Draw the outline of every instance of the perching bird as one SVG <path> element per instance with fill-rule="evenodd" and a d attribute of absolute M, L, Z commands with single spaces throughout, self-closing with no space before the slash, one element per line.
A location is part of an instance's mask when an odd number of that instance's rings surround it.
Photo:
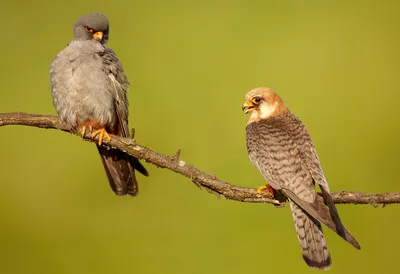
<path fill-rule="evenodd" d="M 99 135 L 98 149 L 111 187 L 117 195 L 124 195 L 128 194 L 134 196 L 138 194 L 138 187 L 134 169 L 147 176 L 147 171 L 137 159 L 118 150 L 110 149 L 101 146 L 104 137 L 110 142 L 109 133 L 124 137 L 129 137 L 128 118 L 128 107 L 127 92 L 129 83 L 119 60 L 114 51 L 107 47 L 109 32 L 109 25 L 107 17 L 100 13 L 95 12 L 80 17 L 74 25 L 74 39 L 53 60 L 50 68 L 51 88 L 54 105 L 62 123 L 66 124 L 81 132 L 83 137 L 86 131 L 92 131 L 92 137 Z"/>
<path fill-rule="evenodd" d="M 256 88 L 246 94 L 243 110 L 251 115 L 246 128 L 247 152 L 252 163 L 261 173 L 269 184 L 265 187 L 273 197 L 277 191 L 284 195 L 289 200 L 299 242 L 302 249 L 303 258 L 308 266 L 319 269 L 330 269 L 331 259 L 321 227 L 321 222 L 351 244 L 356 248 L 360 249 L 358 242 L 344 226 L 341 221 L 331 195 L 315 149 L 307 130 L 300 120 L 291 113 L 277 94 L 269 88 Z M 319 185 L 323 198 L 318 195 L 315 188 L 315 184 Z"/>

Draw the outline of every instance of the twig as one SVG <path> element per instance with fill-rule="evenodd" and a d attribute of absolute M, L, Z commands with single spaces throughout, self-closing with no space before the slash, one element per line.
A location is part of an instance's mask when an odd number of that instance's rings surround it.
<path fill-rule="evenodd" d="M 282 205 L 282 202 L 272 199 L 267 192 L 262 194 L 258 194 L 256 189 L 237 186 L 230 184 L 220 180 L 214 175 L 207 174 L 180 159 L 180 150 L 173 156 L 168 156 L 147 148 L 136 143 L 134 139 L 111 136 L 111 142 L 105 141 L 103 145 L 112 147 L 123 151 L 137 158 L 153 164 L 158 167 L 165 168 L 180 174 L 188 178 L 198 186 L 205 189 L 209 192 L 230 200 L 253 203 L 270 203 L 276 205 Z M 79 135 L 71 128 L 61 124 L 56 116 L 28 114 L 27 113 L 0 113 L 0 126 L 13 125 L 21 125 L 52 129 L 56 129 Z M 369 204 L 374 206 L 381 205 L 396 204 L 400 203 L 400 193 L 371 194 L 349 191 L 341 191 L 332 193 L 335 204 Z M 90 136 L 84 136 L 87 141 L 96 141 L 90 138 Z"/>

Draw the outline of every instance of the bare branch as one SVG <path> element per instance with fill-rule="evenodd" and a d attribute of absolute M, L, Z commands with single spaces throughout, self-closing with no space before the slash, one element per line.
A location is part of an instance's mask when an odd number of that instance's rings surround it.
<path fill-rule="evenodd" d="M 180 174 L 188 178 L 199 187 L 205 189 L 209 192 L 218 196 L 222 196 L 230 200 L 253 203 L 270 203 L 279 206 L 283 204 L 283 202 L 271 198 L 267 192 L 259 194 L 256 189 L 244 187 L 236 186 L 220 180 L 214 175 L 207 174 L 196 168 L 190 164 L 180 160 L 180 150 L 173 156 L 167 156 L 138 144 L 132 139 L 115 136 L 111 136 L 111 142 L 104 141 L 103 145 L 112 147 L 123 151 L 137 158 L 153 164 L 158 167 L 165 168 Z M 0 126 L 13 125 L 22 125 L 42 128 L 62 130 L 76 135 L 80 135 L 69 127 L 61 124 L 57 116 L 28 114 L 24 113 L 0 113 Z M 396 204 L 400 203 L 400 193 L 370 194 L 348 191 L 332 192 L 332 196 L 336 204 L 369 204 L 374 206 L 381 205 Z M 96 141 L 91 139 L 91 136 L 85 136 L 85 140 L 92 141 Z"/>

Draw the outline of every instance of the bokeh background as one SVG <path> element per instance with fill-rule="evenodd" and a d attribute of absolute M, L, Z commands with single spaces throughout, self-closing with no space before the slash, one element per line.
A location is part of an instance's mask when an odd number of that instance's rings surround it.
<path fill-rule="evenodd" d="M 78 17 L 90 11 L 103 11 L 111 22 L 111 39 L 109 43 L 121 59 L 132 86 L 129 92 L 131 126 L 136 128 L 139 143 L 166 154 L 174 154 L 178 148 L 182 149 L 182 159 L 233 184 L 254 187 L 264 184 L 263 178 L 248 160 L 245 148 L 245 127 L 248 117 L 240 111 L 245 93 L 256 86 L 269 86 L 276 90 L 295 114 L 302 119 L 310 131 L 332 190 L 355 190 L 371 193 L 398 192 L 399 188 L 400 117 L 399 102 L 400 27 L 399 6 L 396 1 L 268 1 L 76 1 L 4 1 L 0 10 L 1 41 L 0 112 L 21 111 L 42 114 L 54 114 L 47 71 L 51 60 L 72 39 L 72 25 Z M 109 186 L 95 146 L 76 137 L 59 131 L 18 126 L 0 127 L 0 221 L 0 273 L 269 273 L 307 273 L 311 272 L 303 262 L 288 207 L 277 209 L 270 205 L 241 203 L 219 199 L 195 187 L 189 180 L 171 172 L 145 164 L 152 176 L 145 178 L 139 175 L 140 195 L 136 198 L 115 196 Z M 400 209 L 397 205 L 376 208 L 369 206 L 338 205 L 342 218 L 361 244 L 363 250 L 357 251 L 326 228 L 326 236 L 333 260 L 331 273 L 398 273 Z"/>

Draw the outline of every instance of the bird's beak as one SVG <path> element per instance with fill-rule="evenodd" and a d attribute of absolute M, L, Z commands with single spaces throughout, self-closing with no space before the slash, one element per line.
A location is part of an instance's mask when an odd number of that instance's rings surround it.
<path fill-rule="evenodd" d="M 245 101 L 242 107 L 242 112 L 243 110 L 245 114 L 246 114 L 254 110 L 254 106 L 253 105 L 250 101 L 246 100 Z"/>
<path fill-rule="evenodd" d="M 93 38 L 96 40 L 101 41 L 103 37 L 104 33 L 103 35 L 103 32 L 97 32 L 93 34 Z"/>

